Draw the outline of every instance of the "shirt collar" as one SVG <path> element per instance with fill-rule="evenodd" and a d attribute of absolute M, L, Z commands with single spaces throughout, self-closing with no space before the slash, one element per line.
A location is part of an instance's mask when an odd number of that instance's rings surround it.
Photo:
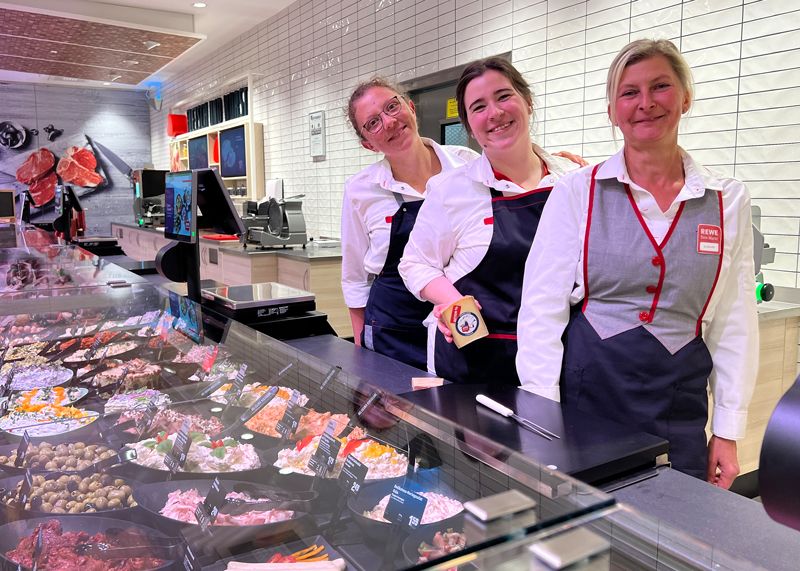
<path fill-rule="evenodd" d="M 524 190 L 514 183 L 509 180 L 503 175 L 498 178 L 499 173 L 494 170 L 488 158 L 484 152 L 479 158 L 471 162 L 465 167 L 467 176 L 471 179 L 483 185 L 500 191 L 513 189 Z M 561 176 L 567 172 L 562 163 L 537 145 L 532 143 L 533 148 L 538 157 L 543 160 L 549 172 L 540 182 L 538 187 L 551 186 Z"/>
<path fill-rule="evenodd" d="M 698 197 L 703 195 L 706 189 L 718 191 L 724 190 L 722 182 L 707 169 L 701 166 L 686 152 L 680 147 L 685 176 L 684 190 L 692 197 Z M 624 156 L 624 147 L 614 155 L 600 165 L 596 174 L 597 179 L 610 179 L 615 178 L 623 184 L 631 184 L 632 182 L 628 174 Z"/>
<path fill-rule="evenodd" d="M 389 161 L 384 157 L 373 166 L 371 181 L 372 182 L 389 191 L 421 196 L 421 194 L 405 183 L 399 182 L 394 179 Z M 421 137 L 424 144 L 434 150 L 442 166 L 442 171 L 448 170 L 458 166 L 450 155 L 437 143 L 429 138 Z"/>

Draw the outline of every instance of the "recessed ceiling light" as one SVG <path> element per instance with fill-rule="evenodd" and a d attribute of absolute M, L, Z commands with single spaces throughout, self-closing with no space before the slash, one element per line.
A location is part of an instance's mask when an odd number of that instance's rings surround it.
<path fill-rule="evenodd" d="M 158 42 L 150 40 L 149 40 L 141 42 L 145 45 L 145 46 L 148 51 L 160 46 L 162 45 Z"/>
<path fill-rule="evenodd" d="M 191 5 L 196 8 L 204 8 L 208 5 L 204 2 L 195 2 Z"/>
<path fill-rule="evenodd" d="M 56 54 L 59 52 L 56 50 L 50 50 L 50 53 L 52 54 Z"/>
<path fill-rule="evenodd" d="M 139 63 L 139 62 L 135 60 L 125 59 L 127 60 L 123 60 L 124 65 L 125 64 L 132 65 L 138 65 Z"/>

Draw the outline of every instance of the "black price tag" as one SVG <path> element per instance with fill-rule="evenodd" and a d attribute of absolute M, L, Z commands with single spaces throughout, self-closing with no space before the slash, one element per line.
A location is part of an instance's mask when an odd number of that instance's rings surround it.
<path fill-rule="evenodd" d="M 285 412 L 283 416 L 276 426 L 276 430 L 283 438 L 288 439 L 295 433 L 299 425 L 300 418 L 302 417 L 303 409 L 297 402 L 298 397 L 296 391 L 293 391 Z"/>
<path fill-rule="evenodd" d="M 425 497 L 417 493 L 405 489 L 398 485 L 394 485 L 389 501 L 384 513 L 384 518 L 393 523 L 399 524 L 410 529 L 415 529 L 420 525 L 427 502 Z"/>
<path fill-rule="evenodd" d="M 320 477 L 324 477 L 335 465 L 338 454 L 341 447 L 341 442 L 326 431 L 325 433 L 321 435 L 317 449 L 310 459 L 307 467 Z"/>
<path fill-rule="evenodd" d="M 238 402 L 241 396 L 245 383 L 245 377 L 247 369 L 247 364 L 242 364 L 239 368 L 235 379 L 230 389 L 225 394 L 225 398 L 228 403 Z"/>
<path fill-rule="evenodd" d="M 338 479 L 339 487 L 345 491 L 347 496 L 357 497 L 368 473 L 368 466 L 361 462 L 352 453 L 345 459 L 342 471 Z"/>
<path fill-rule="evenodd" d="M 93 359 L 102 342 L 101 339 L 100 333 L 98 332 L 95 337 L 93 341 L 87 354 L 88 359 Z"/>
<path fill-rule="evenodd" d="M 217 517 L 221 507 L 227 502 L 226 498 L 227 492 L 222 486 L 217 476 L 212 483 L 209 491 L 203 502 L 198 505 L 195 511 L 196 518 L 201 527 L 204 531 L 213 524 Z"/>
<path fill-rule="evenodd" d="M 29 469 L 26 469 L 24 476 L 22 480 L 20 489 L 18 495 L 18 506 L 20 510 L 24 509 L 30 495 L 33 486 L 33 482 L 32 475 Z"/>
<path fill-rule="evenodd" d="M 4 416 L 8 411 L 9 405 L 9 399 L 4 397 L 0 397 L 4 399 L 0 402 L 0 416 Z"/>
<path fill-rule="evenodd" d="M 16 467 L 21 467 L 24 463 L 25 458 L 30 444 L 30 437 L 26 429 L 25 430 L 17 450 L 15 464 Z"/>
<path fill-rule="evenodd" d="M 156 404 L 155 400 L 151 400 L 140 417 L 136 420 L 136 428 L 140 438 L 149 428 L 158 412 L 158 407 Z"/>
<path fill-rule="evenodd" d="M 197 571 L 200 569 L 200 565 L 198 564 L 196 556 L 191 549 L 188 543 L 186 543 L 184 551 L 184 555 L 182 563 L 185 571 Z"/>
<path fill-rule="evenodd" d="M 187 419 L 183 424 L 174 441 L 173 446 L 169 454 L 165 456 L 164 462 L 169 471 L 173 474 L 183 467 L 186 461 L 192 441 L 188 434 L 190 425 Z"/>
<path fill-rule="evenodd" d="M 12 382 L 14 374 L 13 375 L 14 369 L 13 367 L 3 375 L 2 384 L 0 384 L 0 397 L 6 397 L 10 392 L 10 386 Z"/>

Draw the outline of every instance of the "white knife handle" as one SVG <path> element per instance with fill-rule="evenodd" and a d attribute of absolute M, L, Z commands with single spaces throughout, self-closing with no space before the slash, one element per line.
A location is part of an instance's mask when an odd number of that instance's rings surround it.
<path fill-rule="evenodd" d="M 482 394 L 478 394 L 476 397 L 476 401 L 497 413 L 505 417 L 510 417 L 514 414 L 513 410 Z"/>

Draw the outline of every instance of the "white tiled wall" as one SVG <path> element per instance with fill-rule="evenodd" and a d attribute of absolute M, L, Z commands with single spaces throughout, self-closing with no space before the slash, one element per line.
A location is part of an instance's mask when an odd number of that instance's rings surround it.
<path fill-rule="evenodd" d="M 767 278 L 777 285 L 797 287 L 800 196 L 795 189 L 800 177 L 800 5 L 794 0 L 421 0 L 299 0 L 278 15 L 235 38 L 216 57 L 195 68 L 194 73 L 166 86 L 163 111 L 151 113 L 154 163 L 165 169 L 169 163 L 165 127 L 167 109 L 179 100 L 205 93 L 218 95 L 227 80 L 247 72 L 258 73 L 253 97 L 256 120 L 264 123 L 267 178 L 284 178 L 287 193 L 306 192 L 304 210 L 311 235 L 338 236 L 344 178 L 376 160 L 376 156 L 361 149 L 345 120 L 343 106 L 351 88 L 361 79 L 380 72 L 401 81 L 458 65 L 483 56 L 511 51 L 513 61 L 533 86 L 537 97 L 536 138 L 549 150 L 567 149 L 597 162 L 617 150 L 607 119 L 604 87 L 606 68 L 619 48 L 636 37 L 668 37 L 677 43 L 693 67 L 697 86 L 696 105 L 684 123 L 681 144 L 707 165 L 745 180 L 764 215 L 762 224 L 768 241 L 778 249 L 775 263 L 768 267 Z M 315 163 L 309 156 L 307 126 L 310 111 L 327 111 L 327 159 Z"/>

